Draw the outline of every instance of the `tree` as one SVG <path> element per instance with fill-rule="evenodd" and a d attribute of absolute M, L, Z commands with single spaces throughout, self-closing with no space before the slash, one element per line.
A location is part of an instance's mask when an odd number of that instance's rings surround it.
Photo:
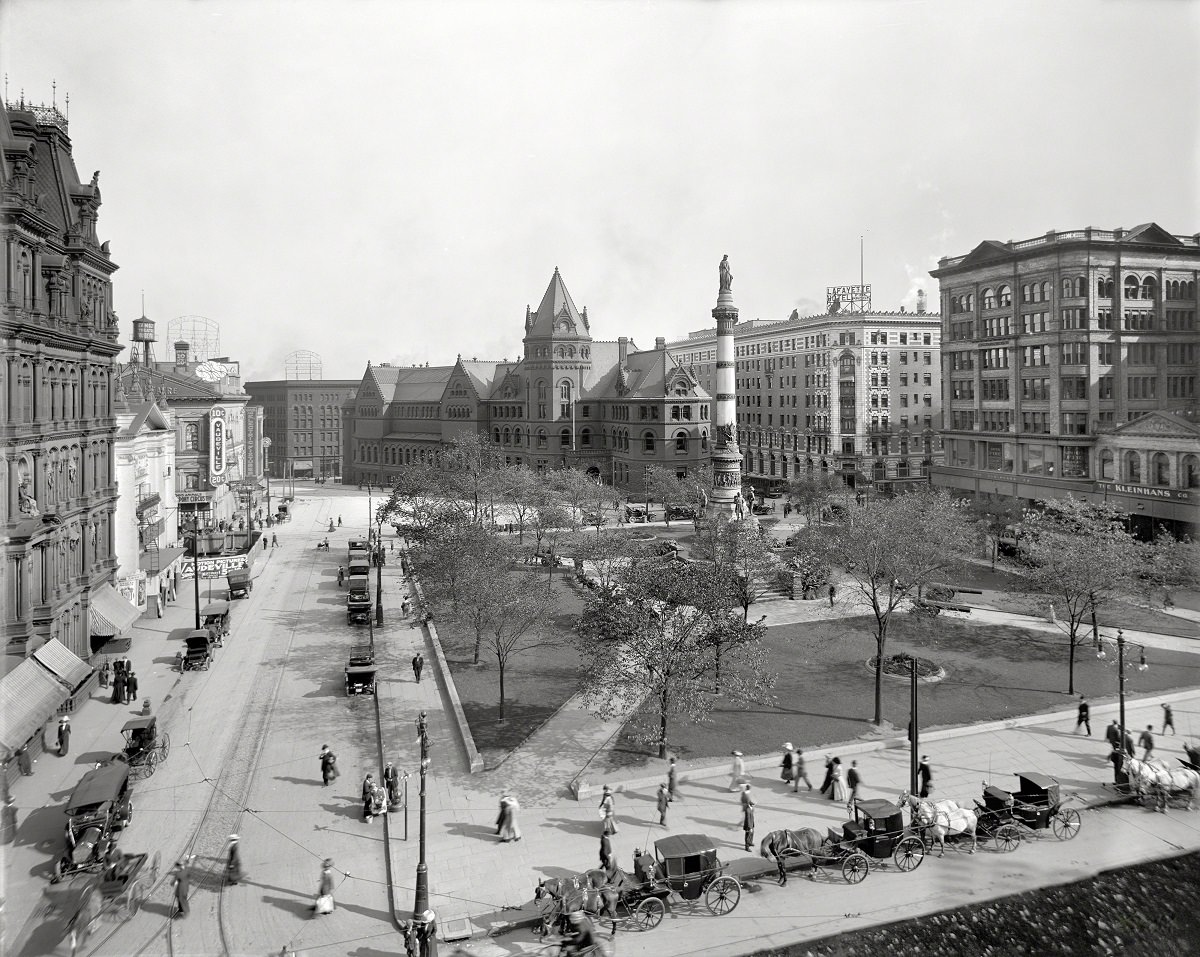
<path fill-rule="evenodd" d="M 490 530 L 471 524 L 447 524 L 437 528 L 424 543 L 418 545 L 411 553 L 415 569 L 424 583 L 427 595 L 434 602 L 450 601 L 453 613 L 459 613 L 461 602 L 478 598 L 480 592 L 495 574 L 507 568 L 511 560 L 511 552 L 506 543 Z M 479 639 L 477 631 L 475 661 L 479 656 Z M 462 516 L 455 514 L 454 522 L 461 522 Z"/>
<path fill-rule="evenodd" d="M 828 538 L 821 526 L 804 526 L 790 538 L 793 555 L 788 559 L 787 566 L 791 571 L 800 575 L 801 596 L 811 589 L 816 589 L 829 582 L 831 571 L 829 557 L 829 545 Z"/>
<path fill-rule="evenodd" d="M 495 478 L 498 499 L 505 503 L 517 520 L 519 542 L 523 543 L 524 532 L 535 509 L 545 501 L 545 483 L 539 476 L 526 466 L 522 464 L 506 466 L 499 470 Z"/>
<path fill-rule="evenodd" d="M 499 493 L 498 473 L 503 463 L 502 452 L 488 437 L 477 432 L 464 430 L 456 434 L 442 456 L 445 492 L 449 500 L 464 508 L 473 524 L 482 524 L 485 517 L 494 513 L 494 503 Z"/>
<path fill-rule="evenodd" d="M 743 612 L 743 621 L 748 621 L 748 608 L 769 591 L 779 562 L 763 529 L 754 521 L 747 519 L 742 521 L 720 522 L 706 526 L 698 537 L 695 550 L 697 557 L 710 563 L 716 572 L 711 586 L 728 605 L 740 607 Z"/>
<path fill-rule="evenodd" d="M 547 485 L 549 496 L 556 499 L 570 511 L 570 525 L 574 527 L 588 523 L 583 521 L 583 516 L 586 511 L 598 511 L 607 500 L 610 494 L 599 481 L 586 473 L 574 468 L 555 469 L 547 477 Z"/>
<path fill-rule="evenodd" d="M 541 590 L 539 583 L 529 574 L 507 575 L 504 590 L 495 596 L 487 622 L 486 647 L 497 662 L 499 690 L 499 722 L 505 721 L 505 678 L 509 662 L 515 656 L 528 652 L 548 643 L 550 638 L 541 628 L 541 624 L 554 612 L 554 598 Z"/>
<path fill-rule="evenodd" d="M 830 559 L 846 571 L 854 586 L 871 607 L 875 620 L 875 637 L 878 665 L 876 669 L 874 723 L 879 726 L 883 721 L 882 684 L 884 654 L 892 615 L 903 601 L 920 594 L 920 589 L 948 570 L 971 546 L 973 538 L 962 507 L 945 494 L 922 490 L 888 499 L 872 499 L 859 508 L 848 510 L 830 531 Z"/>
<path fill-rule="evenodd" d="M 991 568 L 995 568 L 1001 536 L 1007 527 L 1020 524 L 1023 518 L 1023 511 L 1019 499 L 1009 496 L 984 494 L 976 497 L 970 504 L 969 513 L 982 530 L 988 545 L 991 559 Z"/>
<path fill-rule="evenodd" d="M 611 532 L 597 535 L 583 534 L 575 536 L 570 545 L 574 556 L 591 565 L 595 571 L 598 591 L 604 596 L 615 594 L 620 577 L 631 561 L 646 557 L 650 550 L 647 544 L 633 541 L 627 536 L 618 532 Z"/>
<path fill-rule="evenodd" d="M 1125 529 L 1122 514 L 1112 506 L 1090 504 L 1070 497 L 1042 502 L 1039 508 L 1026 510 L 1022 527 L 1029 585 L 1057 615 L 1061 610 L 1069 641 L 1068 694 L 1074 694 L 1074 673 L 1076 649 L 1081 640 L 1084 621 L 1090 618 L 1094 637 L 1098 637 L 1097 610 L 1121 595 L 1130 593 L 1135 588 L 1134 577 L 1142 547 Z"/>
<path fill-rule="evenodd" d="M 545 558 L 548 569 L 547 592 L 550 591 L 560 543 L 570 537 L 575 530 L 574 520 L 570 512 L 561 505 L 546 505 L 537 508 L 533 514 L 533 528 L 536 538 L 537 554 L 541 557 L 543 541 L 546 546 L 546 554 Z"/>
<path fill-rule="evenodd" d="M 794 479 L 788 484 L 787 497 L 793 508 L 804 512 L 808 525 L 820 520 L 824 511 L 832 502 L 835 490 L 842 485 L 836 476 L 824 473 L 806 475 Z"/>
<path fill-rule="evenodd" d="M 654 498 L 663 504 L 666 525 L 670 526 L 670 510 L 673 505 L 683 505 L 693 496 L 687 484 L 676 475 L 674 470 L 662 466 L 652 465 L 647 467 L 645 474 L 645 488 L 648 508 L 649 499 Z"/>
<path fill-rule="evenodd" d="M 1147 600 L 1153 604 L 1157 598 L 1165 608 L 1173 606 L 1172 592 L 1179 589 L 1200 590 L 1200 546 L 1189 539 L 1176 539 L 1160 526 L 1152 543 L 1142 546 L 1142 559 L 1138 567 L 1138 577 Z"/>
<path fill-rule="evenodd" d="M 604 719 L 623 716 L 629 707 L 649 696 L 654 702 L 652 726 L 635 723 L 631 730 L 637 739 L 656 746 L 660 757 L 666 757 L 672 718 L 703 721 L 718 699 L 710 693 L 710 679 L 714 666 L 712 635 L 716 623 L 703 603 L 711 572 L 693 563 L 648 560 L 632 563 L 622 576 L 618 595 L 597 595 L 590 600 L 576 627 L 586 667 L 582 694 L 589 707 Z M 772 683 L 760 641 L 746 640 L 726 653 L 723 694 L 738 703 L 765 700 Z M 752 639 L 761 632 L 747 634 Z"/>

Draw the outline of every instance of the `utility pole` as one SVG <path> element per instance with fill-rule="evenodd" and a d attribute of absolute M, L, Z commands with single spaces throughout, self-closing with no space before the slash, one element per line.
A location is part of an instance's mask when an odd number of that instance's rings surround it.
<path fill-rule="evenodd" d="M 193 568 L 194 594 L 195 603 L 194 610 L 195 629 L 199 630 L 201 626 L 200 585 L 199 587 L 200 573 L 198 545 L 199 525 L 199 512 L 193 507 L 193 537 L 192 546 Z"/>
<path fill-rule="evenodd" d="M 916 655 L 911 655 L 910 661 L 910 792 L 911 796 L 920 794 L 918 779 L 918 750 L 919 728 L 918 721 L 917 666 Z"/>
<path fill-rule="evenodd" d="M 416 882 L 412 924 L 418 928 L 418 936 L 427 940 L 432 935 L 436 919 L 435 915 L 429 908 L 428 881 L 428 870 L 426 860 L 426 779 L 430 763 L 429 754 L 429 740 L 427 724 L 427 713 L 423 710 L 418 717 L 417 728 L 421 756 L 420 771 L 419 842 L 419 860 L 416 872 Z"/>

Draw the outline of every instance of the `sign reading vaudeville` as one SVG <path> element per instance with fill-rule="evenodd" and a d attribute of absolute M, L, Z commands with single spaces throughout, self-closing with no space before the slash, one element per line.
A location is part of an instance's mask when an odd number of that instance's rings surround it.
<path fill-rule="evenodd" d="M 226 481 L 224 477 L 227 465 L 227 426 L 224 409 L 214 408 L 209 412 L 209 474 L 211 484 L 215 486 L 221 485 Z"/>
<path fill-rule="evenodd" d="M 871 308 L 872 286 L 868 285 L 844 285 L 827 287 L 827 311 L 832 314 L 843 311 L 854 312 L 868 312 Z"/>

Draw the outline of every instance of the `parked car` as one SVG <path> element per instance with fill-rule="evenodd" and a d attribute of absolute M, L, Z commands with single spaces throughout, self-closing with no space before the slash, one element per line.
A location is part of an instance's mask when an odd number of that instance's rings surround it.
<path fill-rule="evenodd" d="M 774 510 L 773 506 L 762 503 L 755 503 L 752 507 L 752 512 L 756 515 L 765 515 L 773 512 Z"/>
<path fill-rule="evenodd" d="M 667 520 L 693 520 L 696 516 L 696 509 L 690 506 L 674 505 L 666 507 L 665 513 Z"/>
<path fill-rule="evenodd" d="M 582 516 L 582 520 L 585 525 L 594 526 L 598 526 L 604 524 L 605 520 L 603 513 L 597 512 L 585 512 Z"/>
<path fill-rule="evenodd" d="M 626 505 L 625 510 L 626 520 L 632 523 L 649 521 L 646 509 L 642 506 L 638 505 Z"/>

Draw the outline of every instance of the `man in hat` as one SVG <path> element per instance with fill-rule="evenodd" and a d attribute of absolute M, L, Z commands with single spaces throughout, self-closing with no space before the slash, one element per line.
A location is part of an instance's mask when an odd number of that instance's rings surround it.
<path fill-rule="evenodd" d="M 918 770 L 918 774 L 920 786 L 920 798 L 927 798 L 932 791 L 932 771 L 927 756 L 922 755 Z"/>
<path fill-rule="evenodd" d="M 179 859 L 173 871 L 175 912 L 173 916 L 186 917 L 189 912 L 188 898 L 190 887 L 190 864 L 194 857 L 190 858 L 186 857 Z"/>
<path fill-rule="evenodd" d="M 798 792 L 799 788 L 799 784 L 802 779 L 805 782 L 809 791 L 813 790 L 813 786 L 807 775 L 806 771 L 805 760 L 802 749 L 797 749 L 794 754 L 792 771 L 793 777 L 793 791 Z"/>
<path fill-rule="evenodd" d="M 748 782 L 742 785 L 741 801 L 745 850 L 751 852 L 754 838 L 755 818 L 755 803 L 750 793 L 751 786 Z"/>
<path fill-rule="evenodd" d="M 388 798 L 389 806 L 397 806 L 399 803 L 399 776 L 397 771 L 392 762 L 387 762 L 383 774 L 383 781 L 388 793 Z"/>
<path fill-rule="evenodd" d="M 574 957 L 596 953 L 599 949 L 599 944 L 592 927 L 585 914 L 580 910 L 574 910 L 569 913 L 568 918 L 571 928 L 571 934 L 562 944 L 562 954 Z"/>
<path fill-rule="evenodd" d="M 228 850 L 225 876 L 228 883 L 234 885 L 240 884 L 244 877 L 240 855 L 240 843 L 239 836 L 235 833 L 229 836 L 229 846 Z"/>
<path fill-rule="evenodd" d="M 669 760 L 667 786 L 668 790 L 669 800 L 673 802 L 678 796 L 678 784 L 676 758 L 672 755 Z"/>
<path fill-rule="evenodd" d="M 1105 736 L 1108 743 L 1112 748 L 1119 748 L 1121 743 L 1121 733 L 1118 719 L 1114 718 L 1106 729 Z"/>
<path fill-rule="evenodd" d="M 418 652 L 412 659 L 412 667 L 414 674 L 416 683 L 420 683 L 424 662 L 423 655 Z"/>
<path fill-rule="evenodd" d="M 323 786 L 327 786 L 337 777 L 336 760 L 336 755 L 327 745 L 323 745 L 319 757 L 323 783 Z"/>
<path fill-rule="evenodd" d="M 59 756 L 63 757 L 67 755 L 69 751 L 69 744 L 71 732 L 71 728 L 68 716 L 63 715 L 60 719 L 57 731 L 57 743 Z"/>
<path fill-rule="evenodd" d="M 610 786 L 604 785 L 602 797 L 599 807 L 603 814 L 603 830 L 604 834 L 616 834 L 619 829 L 615 817 L 615 804 L 612 792 Z"/>
<path fill-rule="evenodd" d="M 135 672 L 131 670 L 126 674 L 126 691 L 127 701 L 136 704 L 138 689 L 138 680 Z"/>
<path fill-rule="evenodd" d="M 741 785 L 744 783 L 745 771 L 743 756 L 742 752 L 738 750 L 732 750 L 732 758 L 731 777 L 728 789 L 731 792 L 735 792 L 741 789 Z"/>
<path fill-rule="evenodd" d="M 670 799 L 666 783 L 661 783 L 657 793 L 657 807 L 659 814 L 659 822 L 660 826 L 667 827 L 666 817 Z"/>
<path fill-rule="evenodd" d="M 363 781 L 361 793 L 363 804 L 363 820 L 369 822 L 372 820 L 371 805 L 375 784 L 372 773 L 367 773 Z"/>
<path fill-rule="evenodd" d="M 792 742 L 787 742 L 783 748 L 783 755 L 781 763 L 781 778 L 785 784 L 790 784 L 793 779 L 794 752 Z"/>

